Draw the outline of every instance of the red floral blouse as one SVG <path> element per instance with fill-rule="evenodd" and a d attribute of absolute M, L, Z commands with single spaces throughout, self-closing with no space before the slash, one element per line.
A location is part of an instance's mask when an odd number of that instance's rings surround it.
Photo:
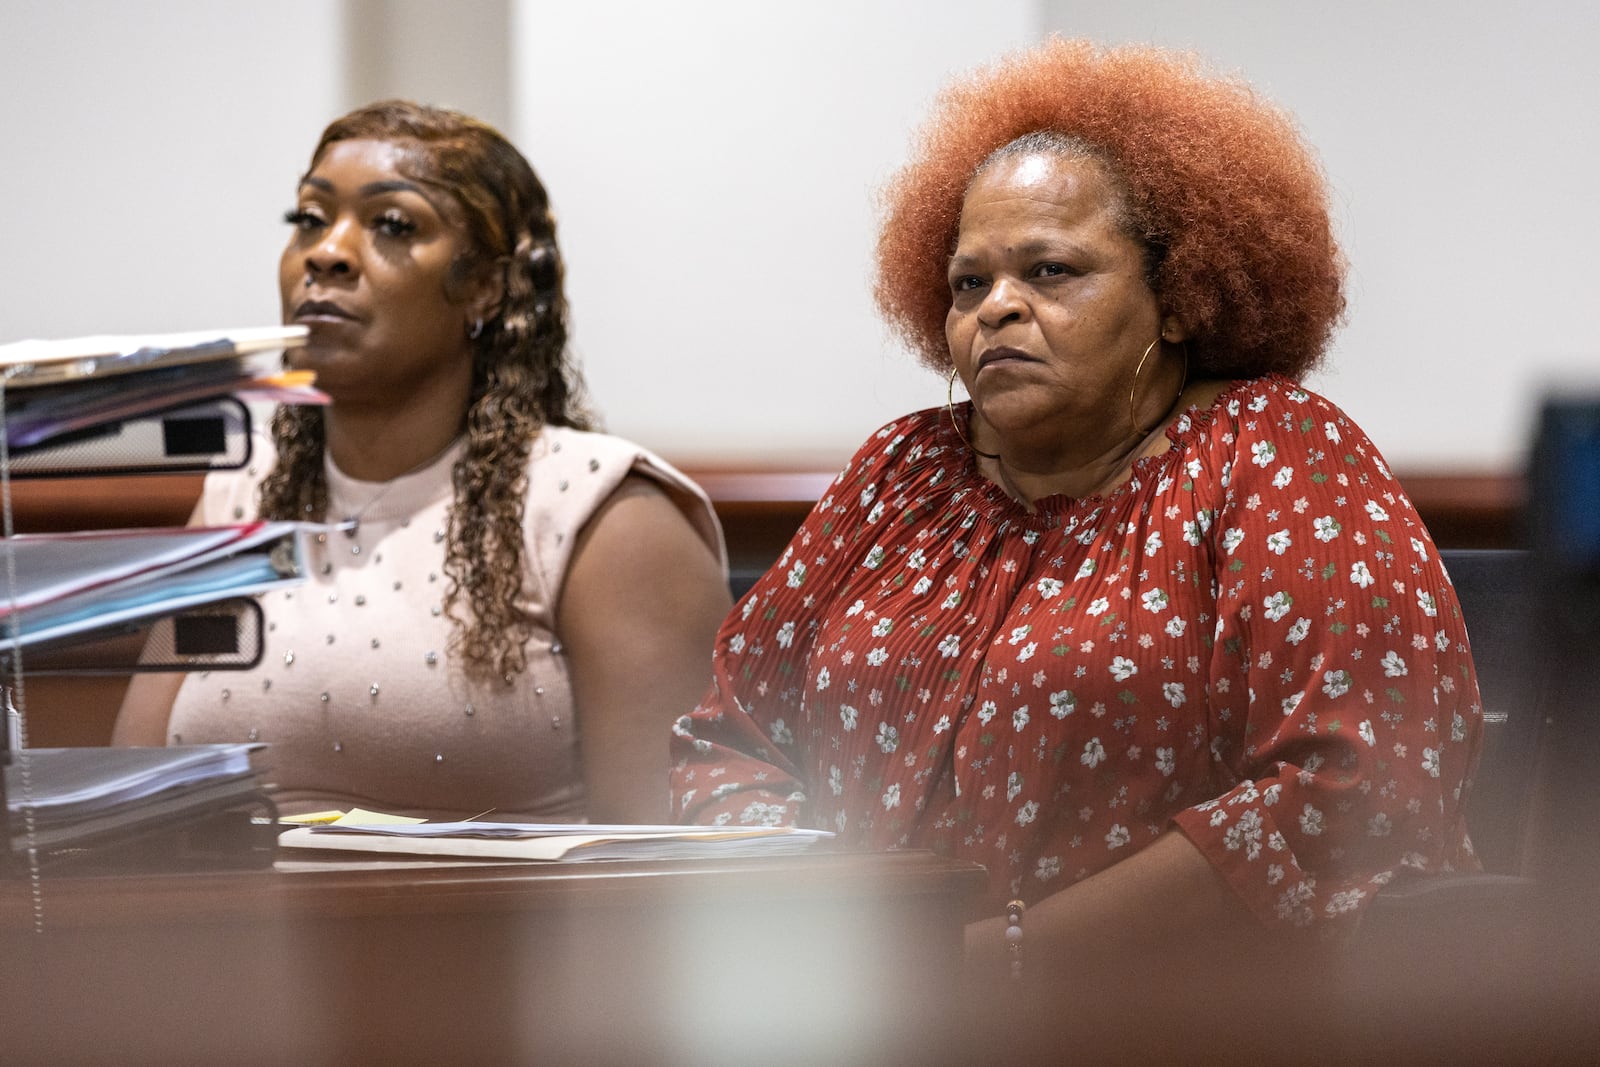
<path fill-rule="evenodd" d="M 1333 404 L 1280 377 L 1234 383 L 1206 412 L 1194 407 L 1169 428 L 1170 450 L 1137 462 L 1131 480 L 1103 498 L 1042 500 L 1031 515 L 980 474 L 943 408 L 915 413 L 879 429 L 842 472 L 780 558 L 730 615 L 719 634 L 712 689 L 674 728 L 673 804 L 683 820 L 710 823 L 809 825 L 833 830 L 851 847 L 925 847 L 986 865 L 995 906 L 1012 895 L 1035 901 L 1115 864 L 1174 827 L 1195 844 L 1260 919 L 1299 926 L 1348 916 L 1400 871 L 1476 869 L 1462 819 L 1463 787 L 1474 767 L 1482 729 L 1478 691 L 1458 603 L 1427 532 L 1370 440 Z"/>

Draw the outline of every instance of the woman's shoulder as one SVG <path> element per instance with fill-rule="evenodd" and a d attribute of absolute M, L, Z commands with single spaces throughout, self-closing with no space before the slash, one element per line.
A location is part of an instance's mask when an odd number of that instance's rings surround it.
<path fill-rule="evenodd" d="M 935 407 L 911 412 L 881 425 L 860 444 L 837 478 L 840 483 L 878 479 L 896 473 L 905 474 L 916 469 L 965 459 L 945 408 Z"/>
<path fill-rule="evenodd" d="M 642 479 L 662 491 L 676 505 L 719 559 L 726 559 L 721 529 L 708 495 L 694 480 L 654 451 L 629 439 L 603 432 L 549 424 L 541 429 L 530 450 L 527 516 L 533 526 L 547 530 L 579 527 L 631 478 Z M 552 515 L 562 516 L 562 521 L 551 524 Z"/>
<path fill-rule="evenodd" d="M 1258 422 L 1263 415 L 1270 421 L 1288 424 L 1290 419 L 1323 416 L 1335 417 L 1348 423 L 1350 419 L 1332 401 L 1292 379 L 1278 374 L 1268 374 L 1263 376 L 1213 384 L 1213 397 L 1209 406 L 1209 413 L 1214 416 L 1226 416 L 1235 421 L 1244 419 Z"/>
<path fill-rule="evenodd" d="M 626 438 L 604 432 L 553 425 L 542 427 L 530 450 L 529 471 L 538 471 L 546 483 L 552 478 L 557 492 L 571 491 L 574 478 L 612 484 L 630 474 L 639 474 L 658 482 L 703 496 L 699 486 L 678 468 L 651 449 Z M 551 487 L 530 482 L 530 493 Z"/>
<path fill-rule="evenodd" d="M 1358 441 L 1368 448 L 1366 435 L 1336 403 L 1296 381 L 1275 373 L 1259 377 L 1209 384 L 1208 393 L 1184 412 L 1173 431 L 1178 436 L 1202 434 L 1233 447 L 1317 434 L 1330 443 Z"/>

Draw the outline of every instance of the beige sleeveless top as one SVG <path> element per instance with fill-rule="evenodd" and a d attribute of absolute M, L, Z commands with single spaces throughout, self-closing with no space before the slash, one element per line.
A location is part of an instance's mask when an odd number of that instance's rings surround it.
<path fill-rule="evenodd" d="M 307 583 L 262 598 L 266 624 L 264 660 L 250 672 L 200 672 L 185 679 L 170 717 L 168 743 L 266 741 L 266 777 L 285 813 L 348 807 L 463 817 L 494 809 L 497 818 L 580 822 L 586 809 L 579 750 L 581 728 L 555 618 L 574 541 L 592 515 L 630 473 L 650 477 L 666 491 L 726 567 L 722 533 L 705 493 L 669 464 L 641 447 L 609 435 L 547 426 L 534 443 L 528 469 L 525 602 L 537 629 L 528 649 L 528 669 L 510 683 L 470 681 L 448 651 L 450 631 L 444 612 L 444 534 L 459 443 L 426 468 L 384 484 L 349 479 L 328 460 L 329 521 L 360 514 L 354 533 L 332 529 L 310 545 Z M 260 443 L 250 469 L 207 478 L 199 519 L 210 526 L 254 517 L 257 486 L 272 462 L 271 446 Z"/>

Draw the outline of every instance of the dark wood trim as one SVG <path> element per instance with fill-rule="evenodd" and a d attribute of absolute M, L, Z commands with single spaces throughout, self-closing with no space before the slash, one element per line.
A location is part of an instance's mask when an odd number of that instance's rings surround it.
<path fill-rule="evenodd" d="M 1523 548 L 1528 499 L 1526 481 L 1521 473 L 1471 472 L 1446 472 L 1414 470 L 1397 472 L 1397 476 L 1439 546 L 1445 548 Z"/>
<path fill-rule="evenodd" d="M 114 477 L 92 477 L 53 479 L 12 479 L 10 494 L 16 532 L 60 532 L 84 529 L 185 525 L 199 496 L 204 476 L 197 474 Z"/>
<path fill-rule="evenodd" d="M 20 532 L 183 524 L 187 519 L 200 492 L 200 475 L 158 475 L 141 477 L 14 480 L 11 487 L 15 529 Z M 1516 473 L 1415 471 L 1399 471 L 1399 479 L 1441 547 L 1510 547 L 1519 543 L 1526 502 L 1524 477 Z M 730 547 L 735 556 L 748 555 L 743 538 L 753 536 L 764 549 L 775 536 L 785 541 L 834 479 L 833 471 L 778 469 L 722 469 L 686 470 L 706 490 L 728 530 Z"/>

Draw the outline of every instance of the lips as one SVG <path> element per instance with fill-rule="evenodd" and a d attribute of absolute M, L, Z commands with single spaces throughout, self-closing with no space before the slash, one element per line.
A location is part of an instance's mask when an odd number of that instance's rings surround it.
<path fill-rule="evenodd" d="M 295 307 L 292 320 L 297 323 L 336 322 L 348 322 L 356 320 L 356 315 L 334 302 L 326 300 L 307 300 Z"/>
<path fill-rule="evenodd" d="M 977 368 L 979 372 L 992 365 L 1001 365 L 1011 363 L 1038 362 L 1032 356 L 1020 350 L 1008 347 L 997 347 L 986 350 L 980 354 L 977 363 Z"/>

